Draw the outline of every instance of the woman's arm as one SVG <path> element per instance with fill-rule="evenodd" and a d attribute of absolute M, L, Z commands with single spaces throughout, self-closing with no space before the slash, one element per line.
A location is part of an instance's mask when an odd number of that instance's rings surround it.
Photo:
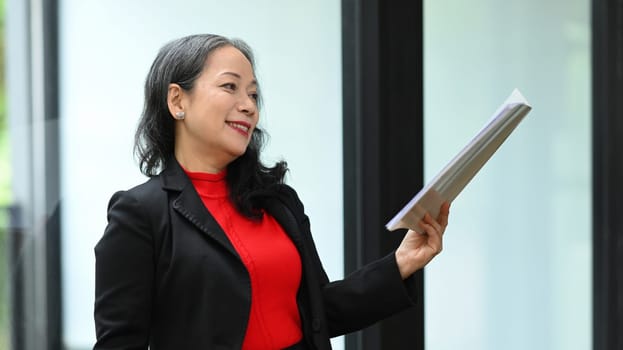
<path fill-rule="evenodd" d="M 332 282 L 325 285 L 322 292 L 330 337 L 341 335 L 359 330 L 407 309 L 415 305 L 415 279 L 411 277 L 403 280 L 399 271 L 394 254 L 392 253 L 363 267 L 341 280 Z"/>
<path fill-rule="evenodd" d="M 333 337 L 361 329 L 415 305 L 415 280 L 411 275 L 425 265 L 437 254 L 441 251 L 441 238 L 447 224 L 449 206 L 445 203 L 436 222 L 431 222 L 430 215 L 423 223 L 424 235 L 409 231 L 396 251 L 363 267 L 339 281 L 329 282 L 318 255 L 311 233 L 309 219 L 304 212 L 304 208 L 295 191 L 287 186 L 283 186 L 285 196 L 281 197 L 286 205 L 293 213 L 304 238 L 306 248 L 315 277 L 321 292 L 322 306 L 326 318 L 329 336 Z"/>
<path fill-rule="evenodd" d="M 323 297 L 325 301 L 325 308 L 331 336 L 340 335 L 361 329 L 410 307 L 415 304 L 415 281 L 412 275 L 431 261 L 442 250 L 442 237 L 448 222 L 449 208 L 449 203 L 443 203 L 438 219 L 434 221 L 428 213 L 420 224 L 426 233 L 420 234 L 414 231 L 407 232 L 400 245 L 394 253 L 388 255 L 361 268 L 341 281 L 329 283 L 323 289 Z"/>
<path fill-rule="evenodd" d="M 153 248 L 151 230 L 138 201 L 127 192 L 116 192 L 110 200 L 108 212 L 108 223 L 103 236 L 95 247 L 96 265 L 95 306 L 94 312 L 97 340 L 93 350 L 147 349 L 149 343 L 154 266 Z"/>

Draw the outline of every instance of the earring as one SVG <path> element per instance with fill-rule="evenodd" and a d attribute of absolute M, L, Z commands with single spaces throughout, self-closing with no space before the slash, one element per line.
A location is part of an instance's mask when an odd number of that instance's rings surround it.
<path fill-rule="evenodd" d="M 180 120 L 185 118 L 185 112 L 183 111 L 178 111 L 177 113 L 176 111 L 175 117 L 176 115 L 176 119 L 180 119 Z"/>

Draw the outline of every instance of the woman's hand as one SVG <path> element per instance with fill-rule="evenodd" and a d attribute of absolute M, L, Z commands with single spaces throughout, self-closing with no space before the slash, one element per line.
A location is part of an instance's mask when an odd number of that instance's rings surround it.
<path fill-rule="evenodd" d="M 444 202 L 441 207 L 437 220 L 435 220 L 427 213 L 420 222 L 420 226 L 425 232 L 420 234 L 410 229 L 403 239 L 395 254 L 398 267 L 402 278 L 406 279 L 416 271 L 422 268 L 438 254 L 442 251 L 442 237 L 448 223 L 449 209 L 450 205 L 448 202 Z"/>

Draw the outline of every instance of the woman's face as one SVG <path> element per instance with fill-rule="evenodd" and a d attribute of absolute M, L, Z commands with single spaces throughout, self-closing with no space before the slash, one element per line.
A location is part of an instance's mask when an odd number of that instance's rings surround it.
<path fill-rule="evenodd" d="M 203 71 L 190 91 L 180 91 L 180 106 L 185 114 L 185 118 L 176 122 L 176 134 L 175 153 L 178 160 L 187 170 L 196 171 L 217 172 L 223 169 L 232 161 L 244 153 L 249 143 L 253 131 L 258 121 L 257 96 L 257 84 L 252 66 L 246 57 L 237 49 L 231 46 L 226 46 L 214 50 L 208 57 Z"/>

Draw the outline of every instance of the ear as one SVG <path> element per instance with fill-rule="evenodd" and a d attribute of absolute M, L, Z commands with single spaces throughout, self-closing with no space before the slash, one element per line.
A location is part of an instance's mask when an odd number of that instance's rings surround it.
<path fill-rule="evenodd" d="M 173 118 L 178 119 L 183 119 L 180 118 L 175 117 L 180 114 L 185 112 L 184 110 L 182 101 L 183 101 L 184 90 L 176 83 L 171 83 L 168 87 L 167 99 L 167 103 L 170 114 Z"/>

